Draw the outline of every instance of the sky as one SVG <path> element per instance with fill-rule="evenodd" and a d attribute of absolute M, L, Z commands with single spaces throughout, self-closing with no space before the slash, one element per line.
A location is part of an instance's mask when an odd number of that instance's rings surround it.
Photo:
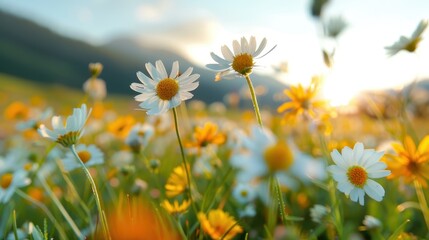
<path fill-rule="evenodd" d="M 210 56 L 210 51 L 219 54 L 221 45 L 232 46 L 232 41 L 243 37 L 255 36 L 258 43 L 265 37 L 268 41 L 267 50 L 276 45 L 275 50 L 256 62 L 263 67 L 257 70 L 261 74 L 267 74 L 289 84 L 309 84 L 313 75 L 325 75 L 323 94 L 335 105 L 346 104 L 351 98 L 363 90 L 390 88 L 398 88 L 412 81 L 429 78 L 429 29 L 424 33 L 423 40 L 415 53 L 402 52 L 392 57 L 387 56 L 384 47 L 391 45 L 398 40 L 401 35 L 410 36 L 421 19 L 429 19 L 429 0 L 330 0 L 323 12 L 323 19 L 340 16 L 347 22 L 348 26 L 335 43 L 336 49 L 333 68 L 329 70 L 324 66 L 320 48 L 334 43 L 322 38 L 320 23 L 309 15 L 310 0 L 232 0 L 228 1 L 188 0 L 76 0 L 72 1 L 26 0 L 12 1 L 0 0 L 0 9 L 32 20 L 60 34 L 88 42 L 94 45 L 102 45 L 119 38 L 133 38 L 145 45 L 160 47 L 179 52 L 189 58 L 194 64 L 203 66 L 214 62 Z M 272 68 L 287 61 L 288 73 L 278 73 Z"/>

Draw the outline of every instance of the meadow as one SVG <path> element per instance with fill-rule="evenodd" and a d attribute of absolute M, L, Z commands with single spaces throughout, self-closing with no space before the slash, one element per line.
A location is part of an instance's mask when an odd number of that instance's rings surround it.
<path fill-rule="evenodd" d="M 248 87 L 253 108 L 245 109 L 238 107 L 239 98 L 231 98 L 223 102 L 207 103 L 193 99 L 192 91 L 199 87 L 199 74 L 191 68 L 181 69 L 178 61 L 167 67 L 160 61 L 145 64 L 145 69 L 137 69 L 136 81 L 129 86 L 136 94 L 132 96 L 109 95 L 102 77 L 103 63 L 89 63 L 88 79 L 81 90 L 37 83 L 4 74 L 0 75 L 0 104 L 2 112 L 0 139 L 0 238 L 5 239 L 380 239 L 424 239 L 428 237 L 429 213 L 427 194 L 429 147 L 429 127 L 425 118 L 413 112 L 413 104 L 405 94 L 398 94 L 394 100 L 381 103 L 365 97 L 363 106 L 333 107 L 319 95 L 324 76 L 314 76 L 309 86 L 298 84 L 284 89 L 285 101 L 277 106 L 259 108 L 251 77 L 258 57 L 263 57 L 274 49 L 265 50 L 266 38 L 257 45 L 254 37 L 233 42 L 233 48 L 221 47 L 222 57 L 211 52 L 214 63 L 208 64 L 216 81 L 230 77 Z M 392 56 L 401 51 L 414 52 L 420 40 L 419 36 L 427 26 L 427 21 L 422 21 L 413 36 L 387 49 Z M 326 67 L 332 67 L 331 54 L 324 52 Z"/>

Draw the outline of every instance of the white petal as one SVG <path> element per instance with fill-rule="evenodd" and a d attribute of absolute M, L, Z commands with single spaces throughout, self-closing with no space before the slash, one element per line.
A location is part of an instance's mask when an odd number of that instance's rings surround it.
<path fill-rule="evenodd" d="M 347 166 L 353 165 L 356 164 L 353 160 L 353 150 L 347 146 L 343 148 L 341 154 L 344 160 L 347 164 Z"/>
<path fill-rule="evenodd" d="M 249 52 L 253 57 L 256 49 L 256 38 L 253 36 L 251 36 L 249 46 Z"/>
<path fill-rule="evenodd" d="M 255 52 L 253 56 L 256 57 L 260 54 L 261 54 L 261 53 L 266 46 L 267 42 L 266 38 L 264 38 L 258 48 Z"/>
<path fill-rule="evenodd" d="M 172 67 L 171 73 L 169 77 L 172 79 L 174 79 L 178 77 L 179 73 L 179 65 L 178 61 L 174 61 Z"/>
<path fill-rule="evenodd" d="M 385 191 L 383 187 L 378 183 L 370 179 L 368 179 L 367 182 L 364 187 L 365 192 L 372 198 L 377 201 L 381 201 L 385 194 Z"/>
<path fill-rule="evenodd" d="M 161 60 L 157 60 L 155 64 L 156 64 L 156 68 L 158 72 L 161 79 L 163 79 L 168 78 L 168 74 L 167 73 L 164 65 L 162 61 Z"/>
<path fill-rule="evenodd" d="M 221 47 L 221 51 L 224 57 L 227 61 L 232 62 L 234 58 L 234 56 L 230 49 L 225 45 Z"/>
<path fill-rule="evenodd" d="M 384 152 L 374 152 L 371 157 L 369 157 L 363 166 L 365 167 L 369 167 L 377 163 L 379 160 L 384 154 Z"/>
<path fill-rule="evenodd" d="M 243 53 L 247 53 L 251 52 L 249 50 L 249 45 L 245 37 L 242 37 L 241 40 L 241 52 Z"/>
<path fill-rule="evenodd" d="M 221 65 L 229 65 L 232 63 L 228 61 L 224 59 L 223 59 L 217 55 L 215 53 L 211 52 L 211 56 L 213 59 L 214 60 Z"/>
<path fill-rule="evenodd" d="M 338 183 L 337 188 L 339 191 L 345 193 L 347 195 L 351 194 L 350 192 L 354 189 L 356 188 L 351 184 L 348 182 L 340 182 L 342 183 Z"/>
<path fill-rule="evenodd" d="M 380 170 L 378 171 L 368 172 L 368 177 L 373 178 L 380 178 L 388 176 L 391 174 L 391 171 L 387 170 Z"/>
<path fill-rule="evenodd" d="M 347 163 L 344 159 L 342 155 L 341 155 L 336 149 L 331 152 L 331 156 L 335 164 L 345 170 L 347 170 L 349 165 Z"/>
<path fill-rule="evenodd" d="M 230 66 L 229 65 L 213 64 L 206 64 L 206 67 L 212 70 L 219 71 L 224 70 L 230 68 Z"/>
<path fill-rule="evenodd" d="M 186 78 L 189 77 L 193 70 L 192 66 L 191 68 L 190 66 L 185 72 L 175 79 L 178 81 L 181 81 Z"/>
<path fill-rule="evenodd" d="M 353 151 L 353 162 L 359 164 L 361 161 L 364 151 L 364 147 L 362 143 L 359 142 L 355 144 Z"/>
<path fill-rule="evenodd" d="M 241 53 L 241 48 L 239 42 L 236 40 L 233 41 L 233 46 L 234 56 L 240 55 Z"/>
<path fill-rule="evenodd" d="M 154 66 L 150 63 L 146 63 L 145 65 L 148 72 L 151 77 L 155 82 L 159 82 L 161 80 L 158 72 Z"/>

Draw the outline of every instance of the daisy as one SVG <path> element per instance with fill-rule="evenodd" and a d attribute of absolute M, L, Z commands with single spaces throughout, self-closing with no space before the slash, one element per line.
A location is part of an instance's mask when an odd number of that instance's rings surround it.
<path fill-rule="evenodd" d="M 331 156 L 335 164 L 328 167 L 329 172 L 333 175 L 333 177 L 338 183 L 338 190 L 350 196 L 350 199 L 355 202 L 359 201 L 359 204 L 363 206 L 365 193 L 375 200 L 380 201 L 383 199 L 385 192 L 382 186 L 370 178 L 379 178 L 389 176 L 390 171 L 384 169 L 387 167 L 385 163 L 378 160 L 383 156 L 384 152 L 377 152 L 372 149 L 364 149 L 363 144 L 358 142 L 355 145 L 353 149 L 346 147 L 343 148 L 341 154 L 337 150 L 331 151 Z"/>
<path fill-rule="evenodd" d="M 393 45 L 385 47 L 386 51 L 389 56 L 393 56 L 402 50 L 405 50 L 409 52 L 413 52 L 416 50 L 419 43 L 422 39 L 422 35 L 428 25 L 428 20 L 421 20 L 419 24 L 415 30 L 410 38 L 403 36 L 400 37 L 398 41 L 393 44 Z"/>
<path fill-rule="evenodd" d="M 380 220 L 372 216 L 368 215 L 367 214 L 364 218 L 363 223 L 366 228 L 366 229 L 371 230 L 369 229 L 374 229 L 381 228 L 382 224 Z"/>
<path fill-rule="evenodd" d="M 89 116 L 91 109 L 88 112 L 86 105 L 82 103 L 81 108 L 74 108 L 72 115 L 68 116 L 65 125 L 61 116 L 54 116 L 52 119 L 52 130 L 48 129 L 44 124 L 41 124 L 38 130 L 39 134 L 43 137 L 48 138 L 60 144 L 65 147 L 69 147 L 77 143 L 83 134 L 83 128 Z"/>
<path fill-rule="evenodd" d="M 97 165 L 103 164 L 104 160 L 104 155 L 102 151 L 94 145 L 91 145 L 87 146 L 83 144 L 81 144 L 76 146 L 76 151 L 79 157 L 86 167 L 89 167 Z M 67 171 L 71 171 L 73 170 L 81 167 L 81 164 L 76 161 L 76 158 L 72 152 L 67 152 L 65 157 L 62 162 L 63 162 L 64 168 Z"/>
<path fill-rule="evenodd" d="M 242 226 L 238 225 L 234 218 L 227 213 L 220 209 L 209 210 L 208 214 L 201 212 L 197 215 L 199 221 L 202 227 L 203 231 L 207 234 L 213 239 L 232 239 L 238 234 L 243 232 Z"/>
<path fill-rule="evenodd" d="M 17 189 L 28 185 L 32 182 L 31 181 L 27 176 L 27 172 L 23 170 L 17 170 L 15 171 L 10 171 L 0 172 L 0 203 L 7 203 L 13 195 Z"/>
<path fill-rule="evenodd" d="M 265 37 L 257 48 L 256 38 L 253 36 L 251 36 L 249 41 L 243 37 L 241 39 L 241 43 L 235 39 L 233 42 L 233 52 L 225 45 L 221 47 L 221 51 L 224 58 L 219 57 L 219 56 L 212 52 L 211 53 L 211 57 L 218 63 L 212 64 L 207 64 L 206 67 L 212 70 L 219 72 L 216 77 L 216 81 L 218 81 L 224 76 L 230 75 L 235 72 L 238 76 L 245 76 L 251 74 L 252 70 L 255 65 L 254 58 L 262 58 L 273 50 L 276 46 L 263 55 L 258 57 L 262 52 L 266 46 L 267 42 Z"/>
<path fill-rule="evenodd" d="M 327 207 L 319 204 L 315 204 L 310 210 L 310 215 L 313 222 L 318 223 L 322 223 L 328 215 L 330 212 L 330 208 Z"/>
<path fill-rule="evenodd" d="M 130 87 L 135 91 L 141 93 L 135 97 L 136 101 L 141 102 L 139 106 L 143 109 L 146 110 L 148 115 L 158 115 L 167 112 L 168 110 L 177 106 L 183 101 L 187 100 L 193 97 L 190 91 L 195 90 L 199 84 L 196 80 L 201 76 L 198 74 L 193 74 L 191 75 L 193 68 L 189 67 L 184 73 L 180 74 L 179 71 L 179 65 L 178 61 L 174 61 L 170 75 L 168 75 L 166 70 L 162 61 L 158 60 L 154 67 L 150 62 L 145 65 L 150 77 L 147 76 L 141 72 L 137 72 L 137 76 L 141 83 L 132 83 Z"/>
<path fill-rule="evenodd" d="M 148 144 L 150 139 L 153 135 L 155 131 L 154 127 L 152 125 L 148 124 L 137 124 L 132 127 L 125 141 L 127 145 L 131 147 L 131 149 L 135 152 L 140 152 L 141 149 L 146 147 Z"/>

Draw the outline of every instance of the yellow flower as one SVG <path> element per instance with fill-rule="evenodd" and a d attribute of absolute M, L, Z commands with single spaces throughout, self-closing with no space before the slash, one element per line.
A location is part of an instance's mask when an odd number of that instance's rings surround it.
<path fill-rule="evenodd" d="M 167 182 L 165 186 L 166 192 L 167 197 L 174 197 L 186 191 L 187 190 L 188 182 L 185 169 L 183 165 L 174 168 L 172 173 L 167 180 Z"/>
<path fill-rule="evenodd" d="M 392 172 L 391 178 L 398 178 L 403 177 L 406 182 L 411 182 L 415 180 L 419 182 L 422 186 L 426 187 L 428 186 L 427 181 L 429 178 L 429 135 L 427 135 L 419 144 L 416 149 L 416 145 L 410 136 L 406 136 L 404 140 L 403 144 L 397 143 L 393 143 L 392 145 L 397 155 L 385 155 L 388 159 L 387 163 L 388 167 Z"/>
<path fill-rule="evenodd" d="M 290 101 L 282 104 L 277 110 L 280 113 L 287 111 L 284 116 L 283 123 L 295 123 L 297 118 L 302 115 L 313 118 L 317 117 L 316 113 L 320 110 L 325 110 L 327 103 L 323 100 L 315 99 L 319 91 L 319 87 L 320 77 L 313 77 L 310 85 L 308 88 L 304 88 L 300 83 L 298 86 L 291 86 L 291 88 L 284 91 L 285 95 L 289 97 Z"/>
<path fill-rule="evenodd" d="M 108 126 L 108 131 L 120 138 L 125 138 L 127 137 L 129 132 L 133 126 L 135 122 L 135 119 L 130 115 L 126 115 L 128 116 L 123 116 L 110 123 Z"/>
<path fill-rule="evenodd" d="M 172 203 L 171 204 L 168 200 L 164 200 L 161 204 L 161 205 L 165 210 L 171 214 L 179 214 L 184 212 L 187 210 L 191 203 L 189 200 L 184 200 L 181 204 L 176 200 Z"/>
<path fill-rule="evenodd" d="M 204 232 L 209 235 L 213 239 L 232 239 L 236 235 L 243 232 L 242 226 L 238 225 L 234 218 L 224 211 L 219 209 L 211 210 L 207 215 L 202 212 L 198 213 L 197 217 L 202 227 Z"/>
<path fill-rule="evenodd" d="M 226 139 L 226 138 L 225 134 L 221 133 L 218 132 L 218 126 L 215 124 L 210 122 L 206 122 L 203 127 L 196 126 L 193 136 L 195 140 L 194 142 L 189 142 L 188 145 L 190 147 L 196 147 L 201 148 L 205 147 L 210 144 L 220 145 L 224 143 Z"/>
<path fill-rule="evenodd" d="M 27 106 L 21 102 L 15 101 L 16 102 L 12 102 L 6 109 L 4 113 L 6 119 L 11 120 L 27 120 L 29 117 L 30 110 L 28 106 Z"/>

